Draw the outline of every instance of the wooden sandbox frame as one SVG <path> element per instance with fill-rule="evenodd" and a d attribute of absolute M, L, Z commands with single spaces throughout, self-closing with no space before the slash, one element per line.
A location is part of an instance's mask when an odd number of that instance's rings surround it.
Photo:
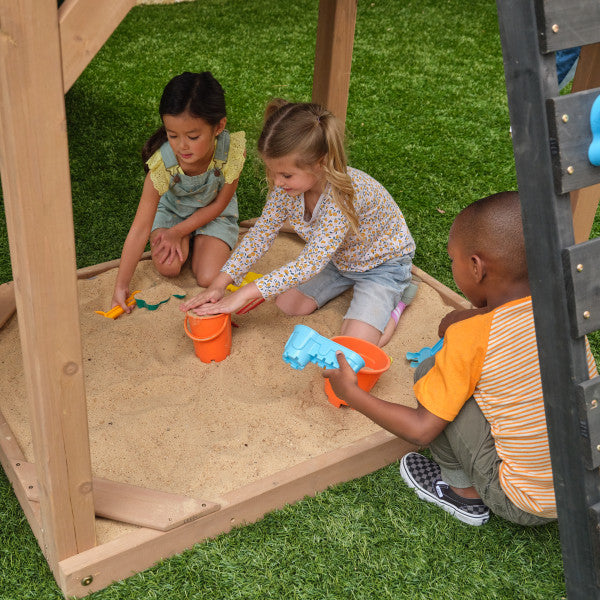
<path fill-rule="evenodd" d="M 333 484 L 369 473 L 395 460 L 408 450 L 406 443 L 383 431 L 346 448 L 330 452 L 226 495 L 221 505 L 200 501 L 195 510 L 177 510 L 186 499 L 92 477 L 78 307 L 77 276 L 86 277 L 115 266 L 112 262 L 76 272 L 75 248 L 64 95 L 135 3 L 131 0 L 66 0 L 58 10 L 56 0 L 0 0 L 0 164 L 14 281 L 0 287 L 0 323 L 9 319 L 15 307 L 18 311 L 24 374 L 27 389 L 35 464 L 28 463 L 4 417 L 0 415 L 0 460 L 55 578 L 65 597 L 85 596 L 236 525 L 253 521 L 271 510 L 324 489 Z M 320 0 L 312 99 L 325 105 L 345 121 L 356 13 L 357 0 Z M 181 525 L 171 528 L 153 529 L 143 525 L 131 534 L 96 546 L 95 517 L 101 504 L 103 516 L 118 519 L 123 506 L 129 506 L 130 515 L 146 514 L 151 523 L 158 513 Z"/>
<path fill-rule="evenodd" d="M 229 493 L 219 505 L 205 501 L 203 509 L 184 514 L 181 524 L 171 528 L 156 529 L 146 526 L 102 545 L 96 545 L 95 518 L 101 489 L 104 514 L 115 518 L 125 504 L 151 517 L 170 500 L 163 493 L 92 478 L 77 295 L 77 277 L 88 277 L 117 265 L 116 261 L 76 271 L 75 251 L 64 95 L 132 6 L 135 0 L 66 0 L 57 11 L 56 0 L 0 0 L 0 164 L 13 269 L 15 281 L 0 287 L 0 323 L 18 309 L 25 378 L 28 392 L 35 465 L 27 463 L 11 429 L 0 414 L 0 460 L 57 582 L 66 597 L 81 597 L 144 569 L 207 538 L 227 531 L 234 526 L 257 520 L 267 512 L 336 484 L 369 473 L 394 461 L 411 448 L 406 442 L 383 430 L 346 447 L 329 452 Z M 345 120 L 357 0 L 320 0 L 312 97 Z M 450 306 L 465 306 L 464 299 L 418 269 L 416 274 L 437 290 Z M 171 498 L 169 509 L 176 512 L 178 499 Z"/>

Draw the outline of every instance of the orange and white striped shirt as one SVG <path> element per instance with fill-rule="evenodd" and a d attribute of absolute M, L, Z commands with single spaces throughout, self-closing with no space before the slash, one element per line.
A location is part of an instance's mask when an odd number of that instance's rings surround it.
<path fill-rule="evenodd" d="M 478 315 L 451 325 L 446 332 L 443 348 L 436 355 L 435 366 L 415 384 L 414 388 L 417 399 L 427 410 L 445 420 L 453 421 L 468 398 L 473 395 L 490 426 L 498 455 L 502 461 L 499 474 L 501 486 L 508 497 L 516 506 L 527 512 L 549 518 L 556 518 L 556 502 L 554 492 L 547 431 L 531 298 L 527 297 L 507 303 L 484 315 Z M 586 338 L 588 369 L 590 378 L 599 375 Z"/>

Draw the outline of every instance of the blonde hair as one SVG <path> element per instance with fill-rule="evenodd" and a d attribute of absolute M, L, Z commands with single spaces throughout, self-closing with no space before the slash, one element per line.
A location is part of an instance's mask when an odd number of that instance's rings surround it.
<path fill-rule="evenodd" d="M 344 145 L 344 132 L 342 123 L 329 111 L 318 104 L 310 103 L 294 103 L 278 98 L 270 101 L 265 110 L 263 129 L 258 141 L 258 150 L 263 158 L 275 159 L 294 154 L 298 156 L 298 168 L 310 167 L 321 161 L 326 180 L 331 186 L 333 200 L 348 220 L 353 230 L 358 231 L 358 216 L 353 204 L 354 192 L 351 179 L 347 172 L 347 163 Z M 273 188 L 273 182 L 267 173 L 270 190 Z"/>

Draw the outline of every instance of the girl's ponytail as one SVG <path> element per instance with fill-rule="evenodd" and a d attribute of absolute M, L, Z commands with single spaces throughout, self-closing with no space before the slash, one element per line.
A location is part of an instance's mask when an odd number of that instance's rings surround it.
<path fill-rule="evenodd" d="M 290 103 L 281 99 L 274 99 L 266 106 L 264 127 L 258 141 L 258 151 L 264 158 L 279 158 L 293 154 L 298 157 L 298 166 L 302 168 L 310 167 L 318 163 L 322 163 L 327 180 L 331 186 L 333 199 L 346 217 L 354 231 L 358 231 L 358 216 L 353 204 L 354 190 L 350 177 L 347 172 L 347 164 L 344 143 L 344 129 L 340 121 L 329 111 L 317 104 L 311 103 Z"/>
<path fill-rule="evenodd" d="M 146 173 L 149 171 L 148 167 L 146 163 L 151 156 L 167 141 L 167 134 L 164 126 L 162 126 L 157 129 L 145 143 L 141 151 L 142 160 L 144 165 L 144 169 Z"/>

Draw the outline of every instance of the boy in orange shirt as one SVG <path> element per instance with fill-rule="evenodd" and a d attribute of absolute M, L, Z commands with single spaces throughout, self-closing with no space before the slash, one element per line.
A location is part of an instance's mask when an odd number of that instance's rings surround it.
<path fill-rule="evenodd" d="M 414 451 L 403 457 L 400 466 L 401 476 L 420 498 L 436 504 L 470 526 L 487 523 L 491 511 L 510 521 L 524 525 L 539 525 L 557 518 L 541 382 L 518 192 L 503 192 L 476 201 L 458 214 L 450 230 L 448 248 L 455 282 L 475 308 L 451 312 L 440 324 L 440 334 L 444 336 L 443 349 L 416 368 L 414 389 L 417 401 L 417 408 L 395 404 L 375 397 L 357 387 L 356 376 L 340 352 L 337 357 L 341 368 L 325 371 L 337 396 L 387 430 L 422 447 L 429 445 L 434 461 Z M 590 378 L 598 374 L 594 360 L 586 341 Z"/>

